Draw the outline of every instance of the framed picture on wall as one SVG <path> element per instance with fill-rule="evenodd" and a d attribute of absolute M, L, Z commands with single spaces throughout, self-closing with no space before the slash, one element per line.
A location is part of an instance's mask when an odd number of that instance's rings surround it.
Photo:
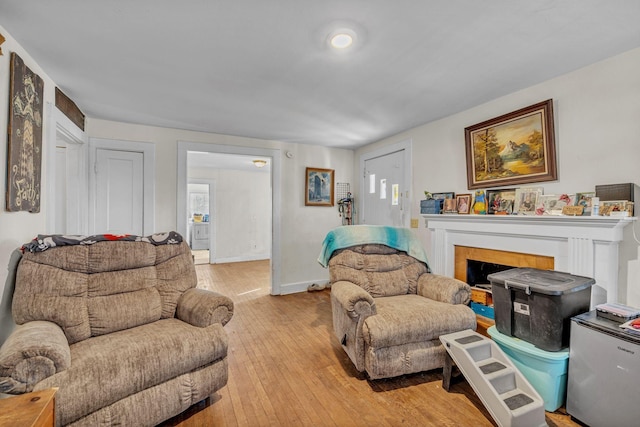
<path fill-rule="evenodd" d="M 554 132 L 553 101 L 551 99 L 465 128 L 466 155 L 468 188 L 473 189 L 507 186 L 554 180 L 557 178 Z"/>
<path fill-rule="evenodd" d="M 305 206 L 334 206 L 334 169 L 326 169 L 307 167 L 305 174 Z"/>

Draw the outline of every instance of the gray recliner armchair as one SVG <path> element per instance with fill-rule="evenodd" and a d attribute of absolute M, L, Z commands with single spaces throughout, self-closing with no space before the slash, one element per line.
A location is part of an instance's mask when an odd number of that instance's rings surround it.
<path fill-rule="evenodd" d="M 328 234 L 319 262 L 328 264 L 330 274 L 333 327 L 336 336 L 358 371 L 366 373 L 370 379 L 386 378 L 444 367 L 446 352 L 438 336 L 462 330 L 476 328 L 476 316 L 468 306 L 470 298 L 470 288 L 468 284 L 455 279 L 429 273 L 424 252 L 410 230 L 376 226 L 346 226 L 334 230 Z M 339 236 L 343 233 L 359 235 L 355 238 Z M 370 236 L 372 243 L 361 243 Z"/>
<path fill-rule="evenodd" d="M 128 236 L 39 236 L 13 264 L 15 268 L 15 287 L 12 298 L 12 314 L 17 327 L 0 347 L 0 392 L 16 394 L 58 387 L 55 399 L 56 425 L 91 426 L 129 425 L 153 426 L 182 412 L 226 385 L 228 378 L 228 337 L 223 327 L 233 316 L 234 304 L 228 297 L 196 287 L 197 277 L 190 249 L 175 232 L 146 237 Z"/>

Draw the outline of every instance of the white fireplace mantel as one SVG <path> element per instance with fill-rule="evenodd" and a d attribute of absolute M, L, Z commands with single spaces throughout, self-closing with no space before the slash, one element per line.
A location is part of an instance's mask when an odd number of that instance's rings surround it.
<path fill-rule="evenodd" d="M 472 215 L 448 215 L 422 215 L 425 219 L 427 228 L 431 231 L 431 242 L 430 267 L 434 273 L 453 276 L 455 246 L 463 246 L 523 253 L 549 256 L 554 257 L 554 270 L 595 278 L 597 284 L 592 287 L 592 306 L 605 302 L 618 302 L 618 272 L 619 244 L 623 239 L 623 228 L 635 221 L 635 217 L 612 217 L 530 216 Z"/>

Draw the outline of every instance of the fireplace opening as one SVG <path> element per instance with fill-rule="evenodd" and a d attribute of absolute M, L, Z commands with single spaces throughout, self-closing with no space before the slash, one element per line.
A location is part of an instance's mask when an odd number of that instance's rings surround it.
<path fill-rule="evenodd" d="M 490 274 L 508 270 L 515 267 L 507 265 L 468 259 L 467 262 L 466 281 L 470 286 L 474 286 L 478 288 L 490 290 L 491 289 L 491 285 L 487 277 Z"/>

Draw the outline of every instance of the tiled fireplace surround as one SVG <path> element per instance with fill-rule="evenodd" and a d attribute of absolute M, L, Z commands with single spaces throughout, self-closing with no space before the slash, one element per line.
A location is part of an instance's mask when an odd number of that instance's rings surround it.
<path fill-rule="evenodd" d="M 459 246 L 554 257 L 554 270 L 595 278 L 596 283 L 592 288 L 591 306 L 606 302 L 619 302 L 618 270 L 620 243 L 623 238 L 623 229 L 636 218 L 594 217 L 463 215 L 423 215 L 430 233 L 431 246 L 430 265 L 433 273 L 454 276 L 455 258 L 455 247 Z"/>

